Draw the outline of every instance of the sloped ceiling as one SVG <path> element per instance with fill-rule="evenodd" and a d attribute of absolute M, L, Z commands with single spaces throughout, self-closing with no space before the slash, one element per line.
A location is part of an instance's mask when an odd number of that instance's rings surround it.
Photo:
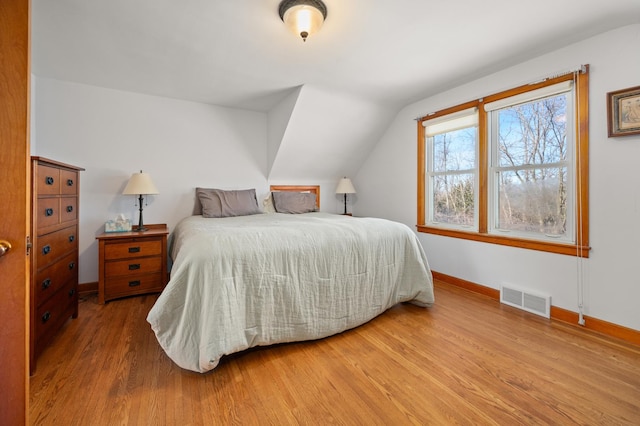
<path fill-rule="evenodd" d="M 325 0 L 329 14 L 323 28 L 305 43 L 287 31 L 277 14 L 279 0 L 32 0 L 32 71 L 35 75 L 91 85 L 269 113 L 270 176 L 288 178 L 311 172 L 329 178 L 352 173 L 398 109 L 409 103 L 596 34 L 628 24 L 640 22 L 640 0 L 540 0 L 534 1 L 478 0 Z M 279 132 L 282 139 L 273 138 Z"/>
<path fill-rule="evenodd" d="M 336 178 L 342 176 L 353 176 L 372 146 L 378 141 L 379 135 L 388 125 L 395 111 L 388 107 L 341 92 L 332 92 L 320 87 L 305 85 L 295 92 L 295 102 L 289 116 L 278 115 L 288 120 L 284 133 L 269 144 L 269 158 L 273 159 L 269 164 L 269 180 L 292 179 L 296 180 Z M 282 103 L 290 108 L 292 99 L 288 97 Z M 269 115 L 269 125 L 279 126 L 275 122 Z"/>

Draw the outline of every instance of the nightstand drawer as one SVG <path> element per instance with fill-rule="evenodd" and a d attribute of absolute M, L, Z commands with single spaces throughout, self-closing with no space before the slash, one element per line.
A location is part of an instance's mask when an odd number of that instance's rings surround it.
<path fill-rule="evenodd" d="M 161 273 L 154 273 L 156 274 L 151 274 L 135 276 L 127 276 L 112 278 L 106 280 L 105 297 L 106 300 L 113 298 L 138 294 L 153 292 L 160 292 L 164 287 L 164 281 Z"/>
<path fill-rule="evenodd" d="M 110 243 L 105 244 L 104 260 L 126 259 L 135 257 L 154 256 L 158 256 L 162 254 L 162 238 L 150 239 L 149 238 L 137 240 L 135 238 L 124 242 Z"/>
<path fill-rule="evenodd" d="M 105 277 L 108 278 L 125 275 L 130 277 L 134 275 L 153 273 L 161 270 L 162 266 L 162 259 L 158 256 L 156 257 L 136 258 L 132 259 L 106 262 L 105 267 Z"/>

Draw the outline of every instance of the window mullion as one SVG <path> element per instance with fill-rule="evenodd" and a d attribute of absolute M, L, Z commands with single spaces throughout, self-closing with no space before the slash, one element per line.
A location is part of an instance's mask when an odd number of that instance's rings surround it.
<path fill-rule="evenodd" d="M 477 176 L 478 182 L 478 190 L 477 194 L 478 204 L 478 232 L 485 235 L 488 231 L 488 219 L 487 215 L 488 211 L 488 143 L 487 126 L 486 122 L 487 114 L 483 106 L 483 101 L 480 101 L 479 109 L 478 136 L 478 156 L 477 160 L 478 168 L 478 172 Z"/>

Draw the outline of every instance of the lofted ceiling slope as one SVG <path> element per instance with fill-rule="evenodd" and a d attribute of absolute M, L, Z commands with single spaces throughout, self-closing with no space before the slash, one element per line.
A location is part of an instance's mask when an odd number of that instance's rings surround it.
<path fill-rule="evenodd" d="M 289 116 L 280 113 L 280 119 L 288 119 L 287 125 L 279 125 L 285 130 L 276 143 L 270 144 L 270 157 L 274 158 L 271 162 L 268 179 L 276 181 L 291 179 L 299 181 L 310 180 L 336 179 L 341 176 L 353 176 L 390 121 L 394 113 L 389 107 L 342 92 L 333 92 L 313 85 L 304 85 L 295 93 L 295 103 Z M 286 111 L 293 103 L 290 97 L 283 101 Z M 269 125 L 275 125 L 270 116 Z M 277 149 L 277 153 L 271 153 L 271 149 Z"/>

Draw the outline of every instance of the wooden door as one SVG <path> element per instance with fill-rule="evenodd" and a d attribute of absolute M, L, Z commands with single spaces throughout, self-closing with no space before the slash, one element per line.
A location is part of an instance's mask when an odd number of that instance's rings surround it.
<path fill-rule="evenodd" d="M 27 425 L 28 415 L 28 295 L 29 259 L 26 254 L 26 239 L 29 234 L 30 209 L 29 146 L 29 96 L 30 60 L 29 32 L 29 0 L 1 0 L 0 5 L 0 197 L 0 240 L 8 241 L 13 247 L 0 258 L 0 425 Z"/>

